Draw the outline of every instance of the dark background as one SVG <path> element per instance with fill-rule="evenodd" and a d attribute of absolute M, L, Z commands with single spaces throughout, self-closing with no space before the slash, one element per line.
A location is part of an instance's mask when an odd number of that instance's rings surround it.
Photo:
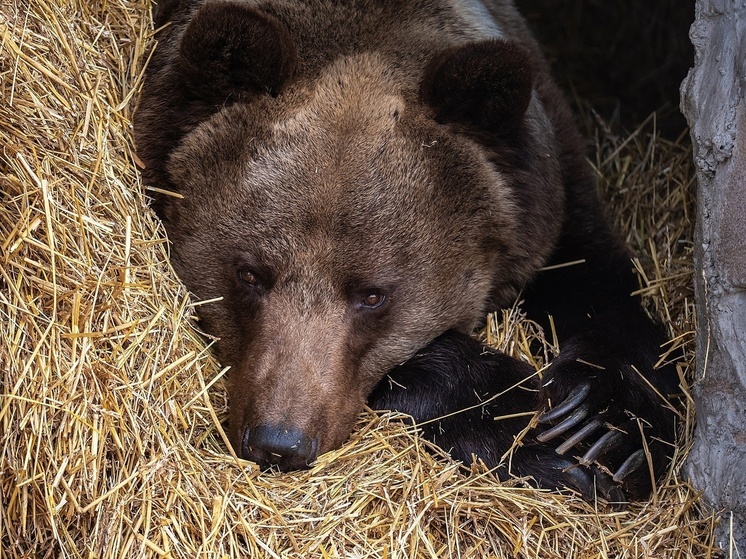
<path fill-rule="evenodd" d="M 516 0 L 517 5 L 531 25 L 553 67 L 553 74 L 577 108 L 591 107 L 612 126 L 630 131 L 656 110 L 658 127 L 663 136 L 674 139 L 685 129 L 686 123 L 678 111 L 679 86 L 693 63 L 693 50 L 688 35 L 689 26 L 694 20 L 694 0 Z"/>

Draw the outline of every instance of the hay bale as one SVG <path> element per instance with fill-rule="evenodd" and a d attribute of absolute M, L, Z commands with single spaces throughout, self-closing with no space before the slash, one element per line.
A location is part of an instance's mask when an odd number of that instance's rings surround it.
<path fill-rule="evenodd" d="M 147 55 L 153 47 L 147 1 L 11 0 L 0 7 L 0 372 L 0 558 L 29 557 L 448 557 L 711 557 L 713 516 L 701 515 L 696 496 L 677 474 L 691 428 L 691 409 L 686 410 L 687 430 L 676 465 L 653 499 L 619 512 L 597 510 L 574 496 L 536 491 L 519 480 L 503 485 L 477 466 L 467 475 L 443 454 L 425 452 L 425 443 L 393 416 L 364 413 L 350 441 L 342 449 L 321 457 L 313 470 L 279 475 L 263 474 L 228 452 L 220 422 L 227 408 L 221 369 L 189 324 L 194 307 L 171 269 L 163 230 L 148 208 L 135 164 L 130 120 Z M 661 141 L 644 129 L 624 140 L 605 135 L 597 150 L 595 166 L 618 210 L 617 222 L 651 257 L 638 264 L 652 311 L 664 316 L 689 358 L 680 364 L 683 379 L 691 363 L 691 164 L 686 146 Z M 485 334 L 509 350 L 522 353 L 533 330 L 514 313 Z"/>

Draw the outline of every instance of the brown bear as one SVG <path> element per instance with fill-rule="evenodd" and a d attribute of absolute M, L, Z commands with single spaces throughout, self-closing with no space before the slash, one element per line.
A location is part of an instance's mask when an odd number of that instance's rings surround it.
<path fill-rule="evenodd" d="M 503 456 L 530 420 L 525 414 L 499 422 L 493 418 L 533 409 L 542 414 L 510 458 L 510 471 L 550 488 L 572 487 L 590 499 L 596 494 L 611 500 L 644 496 L 668 464 L 677 418 L 667 398 L 678 386 L 672 367 L 655 368 L 664 336 L 640 305 L 628 252 L 606 224 L 577 130 L 535 42 L 511 0 L 162 0 L 156 8 L 157 47 L 149 65 L 136 118 L 136 141 L 146 183 L 155 187 L 154 207 L 169 233 L 175 270 L 198 300 L 201 328 L 218 339 L 219 358 L 229 366 L 229 435 L 236 453 L 265 467 L 301 468 L 345 441 L 362 406 L 403 411 L 423 425 L 423 434 L 463 462 L 479 457 L 501 477 L 509 475 Z M 519 294 L 528 317 L 555 331 L 561 351 L 539 379 L 530 366 L 487 348 L 469 335 L 489 312 L 514 303 Z M 522 386 L 504 396 L 494 397 L 516 383 Z"/>

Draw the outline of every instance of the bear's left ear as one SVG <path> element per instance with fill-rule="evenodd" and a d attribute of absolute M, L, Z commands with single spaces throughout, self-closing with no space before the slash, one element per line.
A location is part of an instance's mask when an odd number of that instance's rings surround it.
<path fill-rule="evenodd" d="M 434 110 L 436 119 L 441 122 L 457 122 L 474 126 L 481 130 L 496 132 L 510 132 L 520 122 L 530 102 L 533 84 L 533 74 L 530 53 L 515 42 L 491 39 L 447 49 L 434 57 L 425 69 L 420 88 L 420 98 Z"/>
<path fill-rule="evenodd" d="M 233 2 L 220 1 L 203 4 L 188 25 L 180 42 L 178 68 L 185 85 L 197 96 L 208 102 L 222 103 L 227 97 L 233 95 L 265 93 L 276 94 L 291 77 L 296 61 L 296 50 L 287 29 L 273 17 L 255 10 L 245 5 Z"/>

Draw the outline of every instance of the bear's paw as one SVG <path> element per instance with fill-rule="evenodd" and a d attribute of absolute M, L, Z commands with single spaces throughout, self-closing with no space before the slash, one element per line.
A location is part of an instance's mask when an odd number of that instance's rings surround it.
<path fill-rule="evenodd" d="M 543 445 L 564 459 L 568 485 L 577 489 L 588 499 L 599 497 L 614 502 L 622 501 L 623 494 L 635 500 L 648 495 L 669 462 L 674 440 L 675 409 L 647 377 L 657 374 L 652 367 L 646 376 L 634 365 L 615 355 L 589 362 L 576 355 L 575 351 L 571 350 L 554 360 L 543 377 L 540 389 L 540 410 L 544 410 L 538 418 L 539 425 L 532 433 L 537 445 Z"/>

